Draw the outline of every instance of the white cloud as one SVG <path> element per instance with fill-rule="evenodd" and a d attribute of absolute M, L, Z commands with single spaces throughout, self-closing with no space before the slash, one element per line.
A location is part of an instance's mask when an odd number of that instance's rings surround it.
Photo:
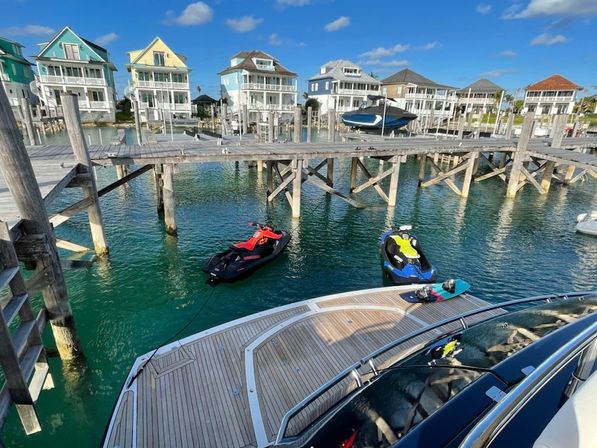
<path fill-rule="evenodd" d="M 377 59 L 394 55 L 394 54 L 403 52 L 409 49 L 409 45 L 397 44 L 392 47 L 387 48 L 381 47 L 375 48 L 366 52 L 362 53 L 360 56 L 364 58 L 373 59 Z"/>
<path fill-rule="evenodd" d="M 484 15 L 488 14 L 490 13 L 492 9 L 492 5 L 484 3 L 481 3 L 477 5 L 476 9 L 477 13 Z"/>
<path fill-rule="evenodd" d="M 210 22 L 213 18 L 213 10 L 208 5 L 200 1 L 198 2 L 189 4 L 182 12 L 180 15 L 176 16 L 173 11 L 166 11 L 167 18 L 164 23 L 171 24 L 175 24 L 183 26 L 200 25 Z"/>
<path fill-rule="evenodd" d="M 552 35 L 552 34 L 546 32 L 537 36 L 531 41 L 531 45 L 535 46 L 544 45 L 549 46 L 551 45 L 564 43 L 568 41 L 568 38 L 561 34 Z"/>
<path fill-rule="evenodd" d="M 504 19 L 510 19 L 517 18 L 522 7 L 523 6 L 517 3 L 514 3 L 504 10 L 502 17 Z"/>
<path fill-rule="evenodd" d="M 118 34 L 114 32 L 109 33 L 98 37 L 93 41 L 97 44 L 101 46 L 105 46 L 115 41 L 119 38 Z"/>
<path fill-rule="evenodd" d="M 29 24 L 24 26 L 13 26 L 0 29 L 0 35 L 19 36 L 42 36 L 49 35 L 55 33 L 54 29 L 50 27 L 38 25 L 33 25 Z"/>
<path fill-rule="evenodd" d="M 524 18 L 548 15 L 577 16 L 588 16 L 597 14 L 597 1 L 593 0 L 531 0 L 527 7 L 514 17 L 517 18 Z"/>
<path fill-rule="evenodd" d="M 505 50 L 500 52 L 500 56 L 507 57 L 513 57 L 517 56 L 517 53 L 515 51 L 509 50 Z"/>
<path fill-rule="evenodd" d="M 298 6 L 296 7 L 304 6 L 310 3 L 310 0 L 276 0 L 276 4 L 281 7 L 288 6 Z"/>
<path fill-rule="evenodd" d="M 514 70 L 510 68 L 505 68 L 507 69 L 499 69 L 487 71 L 480 73 L 480 76 L 486 78 L 494 78 L 503 76 L 514 72 Z"/>
<path fill-rule="evenodd" d="M 325 25 L 324 30 L 330 32 L 334 32 L 346 27 L 350 25 L 350 18 L 345 16 L 342 16 L 337 19 Z"/>
<path fill-rule="evenodd" d="M 440 46 L 439 42 L 435 41 L 425 44 L 422 48 L 422 49 L 426 51 L 431 50 L 436 48 Z"/>
<path fill-rule="evenodd" d="M 269 35 L 268 41 L 269 45 L 275 46 L 279 46 L 283 43 L 277 33 L 273 33 Z"/>
<path fill-rule="evenodd" d="M 263 22 L 263 19 L 250 16 L 244 16 L 237 19 L 227 19 L 226 24 L 235 32 L 241 33 L 248 32 L 254 30 L 257 26 Z"/>
<path fill-rule="evenodd" d="M 409 62 L 406 60 L 397 60 L 383 61 L 379 59 L 369 59 L 365 60 L 359 61 L 359 65 L 369 66 L 388 67 L 401 67 L 408 66 Z"/>

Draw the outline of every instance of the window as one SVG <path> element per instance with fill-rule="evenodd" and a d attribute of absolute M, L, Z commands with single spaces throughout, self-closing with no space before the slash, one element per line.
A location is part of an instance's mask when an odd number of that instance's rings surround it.
<path fill-rule="evenodd" d="M 90 68 L 86 69 L 86 76 L 90 78 L 102 78 L 102 76 L 101 69 L 93 68 Z"/>
<path fill-rule="evenodd" d="M 172 76 L 172 81 L 175 82 L 180 83 L 184 83 L 186 82 L 184 74 L 177 73 L 173 73 Z"/>
<path fill-rule="evenodd" d="M 61 72 L 59 67 L 50 65 L 50 66 L 47 67 L 49 77 L 50 76 L 61 76 Z"/>
<path fill-rule="evenodd" d="M 174 103 L 177 104 L 182 104 L 186 103 L 186 101 L 185 94 L 181 92 L 175 92 L 174 95 Z"/>
<path fill-rule="evenodd" d="M 79 47 L 77 44 L 68 44 L 64 43 L 63 45 L 65 54 L 65 58 L 71 60 L 80 60 L 80 56 Z"/>
<path fill-rule="evenodd" d="M 169 76 L 167 73 L 161 73 L 157 72 L 155 73 L 154 74 L 154 80 L 158 82 L 168 82 L 170 81 Z"/>
<path fill-rule="evenodd" d="M 268 59 L 260 59 L 256 58 L 253 60 L 257 68 L 261 70 L 274 70 L 273 61 Z"/>
<path fill-rule="evenodd" d="M 58 106 L 62 105 L 61 104 L 60 90 L 56 89 L 55 91 L 54 89 L 54 95 L 56 99 L 56 105 Z"/>
<path fill-rule="evenodd" d="M 343 70 L 344 74 L 348 76 L 360 76 L 360 69 L 352 67 L 344 67 Z"/>
<path fill-rule="evenodd" d="M 312 83 L 311 86 L 311 91 L 315 92 L 318 91 L 318 83 Z"/>
<path fill-rule="evenodd" d="M 66 71 L 66 76 L 71 77 L 82 77 L 82 73 L 81 68 L 77 67 L 65 67 Z"/>
<path fill-rule="evenodd" d="M 143 103 L 147 103 L 147 106 L 150 107 L 154 107 L 154 99 L 153 94 L 145 92 L 142 92 L 140 96 L 141 96 L 141 102 Z"/>
<path fill-rule="evenodd" d="M 104 101 L 103 91 L 91 91 L 90 93 L 92 102 L 93 101 Z"/>
<path fill-rule="evenodd" d="M 154 65 L 159 66 L 165 66 L 165 53 L 163 52 L 155 52 L 153 53 L 154 57 Z"/>

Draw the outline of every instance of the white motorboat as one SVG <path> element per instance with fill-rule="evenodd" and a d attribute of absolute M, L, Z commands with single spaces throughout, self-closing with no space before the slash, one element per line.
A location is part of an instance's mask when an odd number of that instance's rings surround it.
<path fill-rule="evenodd" d="M 592 211 L 589 213 L 583 213 L 577 216 L 577 220 L 576 231 L 582 233 L 590 235 L 597 236 L 597 211 Z"/>

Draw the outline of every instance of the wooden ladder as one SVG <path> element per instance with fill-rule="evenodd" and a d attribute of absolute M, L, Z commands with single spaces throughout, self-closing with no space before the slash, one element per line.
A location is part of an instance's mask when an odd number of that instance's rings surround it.
<path fill-rule="evenodd" d="M 35 408 L 35 403 L 42 389 L 53 388 L 53 381 L 49 371 L 46 352 L 43 345 L 41 336 L 46 320 L 46 310 L 42 309 L 36 318 L 27 291 L 26 285 L 20 271 L 17 257 L 7 224 L 0 220 L 0 291 L 8 290 L 6 294 L 0 298 L 0 361 L 5 377 L 5 383 L 0 392 L 0 426 L 4 423 L 13 402 L 14 403 L 26 434 L 38 432 L 41 428 Z"/>

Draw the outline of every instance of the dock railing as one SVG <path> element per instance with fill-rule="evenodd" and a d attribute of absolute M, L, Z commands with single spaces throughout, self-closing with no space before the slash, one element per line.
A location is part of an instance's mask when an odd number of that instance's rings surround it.
<path fill-rule="evenodd" d="M 536 296 L 528 298 L 512 300 L 476 309 L 442 320 L 399 338 L 379 348 L 360 360 L 354 363 L 323 384 L 289 410 L 282 419 L 275 443 L 277 445 L 291 444 L 310 426 L 305 427 L 299 433 L 292 436 L 286 436 L 290 422 L 294 418 L 312 403 L 334 387 L 351 376 L 355 377 L 356 388 L 340 400 L 337 401 L 317 418 L 318 420 L 342 400 L 368 382 L 363 381 L 363 376 L 357 371 L 362 367 L 369 367 L 373 376 L 369 382 L 374 380 L 379 374 L 376 369 L 374 360 L 390 350 L 415 338 L 452 323 L 459 322 L 463 330 L 469 328 L 465 319 L 487 312 L 510 306 L 541 301 L 549 302 L 553 300 L 575 298 L 596 294 L 597 290 L 553 295 Z M 430 341 L 424 341 L 410 348 L 411 353 L 424 347 Z M 493 316 L 475 322 L 475 325 L 498 316 Z"/>

